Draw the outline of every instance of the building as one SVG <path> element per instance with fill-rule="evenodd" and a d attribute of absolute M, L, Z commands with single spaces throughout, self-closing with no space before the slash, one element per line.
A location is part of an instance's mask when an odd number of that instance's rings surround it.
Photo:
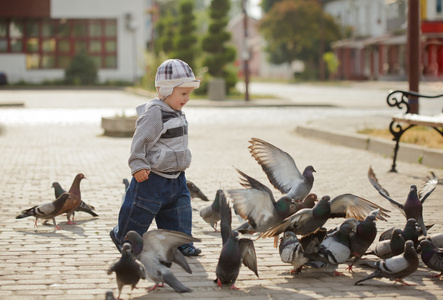
<path fill-rule="evenodd" d="M 324 0 L 324 10 L 336 18 L 350 34 L 350 38 L 333 43 L 333 48 L 340 61 L 340 65 L 337 75 L 337 79 L 350 80 L 356 79 L 365 80 L 407 80 L 407 28 L 408 0 Z M 422 77 L 428 80 L 440 80 L 443 76 L 443 23 L 442 0 L 420 0 L 420 17 L 421 37 L 420 50 Z"/>
<path fill-rule="evenodd" d="M 112 81 L 133 81 L 144 74 L 144 56 L 147 39 L 147 24 L 146 0 L 77 0 L 73 1 L 65 0 L 0 0 L 0 72 L 6 73 L 9 82 L 17 82 L 21 81 L 39 83 L 44 81 L 59 80 L 64 78 L 64 71 L 69 65 L 73 57 L 81 51 L 85 51 L 94 61 L 98 67 L 99 82 Z"/>

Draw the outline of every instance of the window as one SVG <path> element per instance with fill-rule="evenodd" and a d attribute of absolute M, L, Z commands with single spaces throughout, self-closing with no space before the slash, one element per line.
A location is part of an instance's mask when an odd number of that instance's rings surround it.
<path fill-rule="evenodd" d="M 436 0 L 436 11 L 439 15 L 440 14 L 442 13 L 442 9 L 443 3 L 442 5 L 443 0 Z"/>
<path fill-rule="evenodd" d="M 85 51 L 93 60 L 99 68 L 108 68 L 112 69 L 117 67 L 117 24 L 116 20 L 108 19 L 58 19 L 36 18 L 29 19 L 9 18 L 0 18 L 0 53 L 24 53 L 26 56 L 26 65 L 28 69 L 64 69 L 68 67 L 73 57 L 80 51 Z"/>

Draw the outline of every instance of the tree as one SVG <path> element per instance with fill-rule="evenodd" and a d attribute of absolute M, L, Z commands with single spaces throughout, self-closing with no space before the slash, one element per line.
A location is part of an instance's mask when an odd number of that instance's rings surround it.
<path fill-rule="evenodd" d="M 172 53 L 175 49 L 174 41 L 175 37 L 176 25 L 175 19 L 169 10 L 164 14 L 157 24 L 157 32 L 159 37 L 155 45 L 155 50 L 156 54 L 162 51 L 167 54 Z"/>
<path fill-rule="evenodd" d="M 266 50 L 269 55 L 269 60 L 273 63 L 279 64 L 296 60 L 302 60 L 305 64 L 305 72 L 309 72 L 312 78 L 316 78 L 319 67 L 321 43 L 323 43 L 325 52 L 330 51 L 330 42 L 340 39 L 340 28 L 332 17 L 324 12 L 321 6 L 317 1 L 307 0 L 281 0 L 274 3 L 269 11 L 262 19 L 260 25 L 260 30 L 268 44 Z M 321 22 L 323 22 L 323 32 L 321 32 Z"/>
<path fill-rule="evenodd" d="M 73 85 L 90 85 L 96 83 L 98 76 L 98 72 L 97 67 L 92 59 L 83 51 L 81 51 L 73 57 L 68 68 L 65 71 L 65 83 Z"/>
<path fill-rule="evenodd" d="M 175 57 L 184 61 L 188 63 L 193 70 L 195 67 L 195 63 L 194 61 L 197 54 L 197 49 L 196 45 L 197 41 L 195 21 L 195 17 L 193 12 L 194 8 L 194 0 L 181 0 L 179 4 L 179 16 L 178 35 L 176 38 L 176 43 L 175 47 L 176 51 Z"/>
<path fill-rule="evenodd" d="M 236 51 L 234 47 L 225 45 L 231 38 L 231 34 L 227 31 L 225 29 L 228 23 L 228 15 L 230 8 L 230 4 L 229 0 L 212 0 L 210 6 L 209 11 L 210 21 L 207 35 L 202 39 L 202 49 L 209 54 L 205 58 L 203 63 L 208 69 L 208 73 L 212 76 L 225 78 L 226 82 L 227 90 L 236 85 L 236 79 L 232 80 L 232 75 L 227 69 L 227 64 L 234 62 L 236 55 Z"/>

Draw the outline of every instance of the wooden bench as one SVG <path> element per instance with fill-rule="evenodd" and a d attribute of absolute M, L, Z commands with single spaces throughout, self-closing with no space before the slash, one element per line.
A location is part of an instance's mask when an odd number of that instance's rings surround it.
<path fill-rule="evenodd" d="M 399 144 L 402 134 L 414 126 L 430 126 L 443 136 L 443 110 L 440 114 L 432 115 L 434 116 L 415 114 L 410 113 L 410 108 L 408 100 L 412 95 L 415 99 L 424 98 L 430 98 L 428 99 L 443 97 L 443 94 L 430 96 L 429 95 L 425 95 L 410 91 L 395 90 L 390 92 L 387 97 L 387 102 L 389 106 L 394 107 L 394 106 L 400 109 L 406 108 L 406 111 L 393 116 L 390 124 L 389 129 L 393 136 L 395 143 L 393 162 L 390 172 L 397 172 L 396 165 L 397 153 L 399 149 Z"/>

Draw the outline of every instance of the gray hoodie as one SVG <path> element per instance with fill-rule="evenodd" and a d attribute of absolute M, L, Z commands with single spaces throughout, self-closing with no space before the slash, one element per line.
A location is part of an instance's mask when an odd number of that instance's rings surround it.
<path fill-rule="evenodd" d="M 184 114 L 180 111 L 176 111 L 159 99 L 154 99 L 136 108 L 138 116 L 135 132 L 132 140 L 131 153 L 128 162 L 132 175 L 139 170 L 146 169 L 161 176 L 168 178 L 177 178 L 180 171 L 183 171 L 190 166 L 192 156 L 188 147 L 188 124 Z"/>

